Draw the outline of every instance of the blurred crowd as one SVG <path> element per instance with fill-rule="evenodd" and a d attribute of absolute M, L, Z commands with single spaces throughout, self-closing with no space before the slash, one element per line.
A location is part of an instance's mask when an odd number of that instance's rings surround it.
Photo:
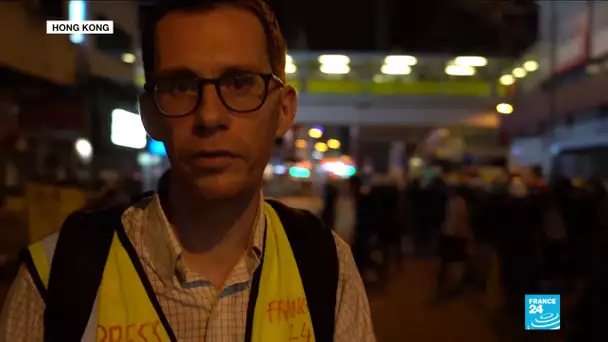
<path fill-rule="evenodd" d="M 342 181 L 328 181 L 323 194 L 324 204 L 319 216 L 330 228 L 347 225 L 353 235 L 345 238 L 351 242 L 354 258 L 368 286 L 386 285 L 396 270 L 400 269 L 405 258 L 420 257 L 438 259 L 436 296 L 433 300 L 441 302 L 462 294 L 467 290 L 490 291 L 489 287 L 499 288 L 505 312 L 524 316 L 524 294 L 539 293 L 557 293 L 562 295 L 562 315 L 571 315 L 567 329 L 581 335 L 577 339 L 586 341 L 585 334 L 595 334 L 591 316 L 608 302 L 608 276 L 602 272 L 608 259 L 606 245 L 608 241 L 608 177 L 601 179 L 559 179 L 547 182 L 538 166 L 514 175 L 502 170 L 488 180 L 473 169 L 449 170 L 438 168 L 434 173 L 423 173 L 403 185 L 389 177 L 371 177 L 355 175 L 346 184 Z M 141 182 L 130 179 L 105 182 L 102 197 L 90 201 L 84 209 L 96 209 L 116 203 L 128 203 L 141 194 Z M 166 186 L 166 173 L 159 182 L 159 187 Z"/>
<path fill-rule="evenodd" d="M 445 171 L 441 170 L 431 176 L 414 178 L 405 187 L 386 180 L 367 182 L 358 175 L 350 179 L 352 200 L 355 204 L 355 231 L 352 243 L 354 255 L 364 277 L 373 270 L 381 285 L 389 279 L 391 267 L 400 265 L 405 255 L 435 257 L 440 261 L 437 273 L 437 299 L 446 298 L 469 287 L 484 289 L 491 284 L 491 274 L 499 274 L 498 280 L 506 311 L 524 316 L 524 294 L 539 293 L 558 293 L 568 297 L 578 298 L 571 309 L 575 311 L 590 283 L 603 260 L 607 255 L 605 246 L 608 229 L 608 179 L 557 179 L 553 182 L 546 182 L 539 167 L 533 167 L 519 174 L 499 173 L 491 179 L 485 179 L 472 170 Z M 325 207 L 322 214 L 324 221 L 331 226 L 336 218 L 337 186 L 329 183 L 325 196 Z"/>

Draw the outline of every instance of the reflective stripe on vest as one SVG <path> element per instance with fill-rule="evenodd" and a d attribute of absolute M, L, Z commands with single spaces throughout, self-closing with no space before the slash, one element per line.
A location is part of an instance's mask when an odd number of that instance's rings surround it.
<path fill-rule="evenodd" d="M 282 342 L 296 339 L 307 342 L 315 341 L 314 332 L 299 271 L 287 235 L 275 210 L 267 202 L 264 209 L 267 223 L 263 262 L 258 294 L 255 306 L 252 327 L 251 342 Z M 115 232 L 97 298 L 83 337 L 83 341 L 170 341 L 168 336 L 136 270 L 130 257 Z M 48 287 L 49 269 L 57 241 L 57 233 L 29 247 L 35 268 L 45 287 Z"/>

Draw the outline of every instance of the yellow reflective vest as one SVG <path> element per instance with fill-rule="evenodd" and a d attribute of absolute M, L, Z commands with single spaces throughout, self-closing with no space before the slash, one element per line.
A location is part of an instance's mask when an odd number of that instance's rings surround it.
<path fill-rule="evenodd" d="M 328 341 L 327 336 L 320 338 L 315 332 L 307 299 L 307 292 L 317 298 L 332 298 L 318 295 L 319 290 L 305 290 L 296 258 L 289 237 L 277 212 L 270 204 L 265 203 L 266 225 L 265 240 L 261 265 L 254 276 L 252 291 L 257 296 L 249 301 L 255 303 L 248 309 L 253 317 L 252 322 L 248 322 L 247 342 Z M 81 341 L 178 341 L 162 311 L 138 258 L 123 229 L 117 229 L 113 234 L 100 285 Z M 37 282 L 41 283 L 42 291 L 48 290 L 52 264 L 58 238 L 57 234 L 48 237 L 28 248 L 31 262 L 30 271 Z M 333 333 L 333 310 L 330 314 L 316 314 L 316 320 L 325 332 L 328 319 Z M 336 287 L 331 282 L 327 285 L 334 287 L 325 292 L 335 291 Z M 335 307 L 335 303 L 325 308 Z"/>

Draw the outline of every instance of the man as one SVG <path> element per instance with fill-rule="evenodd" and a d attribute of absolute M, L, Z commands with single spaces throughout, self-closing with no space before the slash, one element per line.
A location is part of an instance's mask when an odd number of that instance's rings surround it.
<path fill-rule="evenodd" d="M 291 125 L 296 112 L 297 100 L 294 88 L 285 84 L 285 44 L 273 14 L 261 0 L 192 1 L 170 1 L 159 12 L 144 18 L 143 53 L 147 84 L 139 104 L 145 127 L 153 138 L 165 143 L 172 166 L 167 187 L 120 212 L 117 220 L 112 220 L 112 209 L 102 215 L 86 213 L 74 216 L 65 223 L 59 236 L 54 235 L 31 247 L 7 299 L 0 322 L 0 341 L 10 341 L 75 340 L 96 341 L 329 341 L 375 341 L 366 294 L 349 249 L 342 240 L 325 229 L 319 229 L 315 218 L 278 204 L 264 202 L 261 189 L 263 171 L 267 164 L 275 138 L 284 134 Z M 324 243 L 326 230 L 337 266 L 333 275 L 324 264 L 332 264 L 332 255 Z M 327 262 L 317 260 L 318 275 L 311 271 L 311 260 L 325 253 Z M 94 227 L 73 227 L 85 221 Z M 303 230 L 295 229 L 302 221 L 308 226 Z"/>

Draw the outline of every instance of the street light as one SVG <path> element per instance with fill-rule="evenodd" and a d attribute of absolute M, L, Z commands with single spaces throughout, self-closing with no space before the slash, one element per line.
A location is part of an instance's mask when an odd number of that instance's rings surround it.
<path fill-rule="evenodd" d="M 456 65 L 474 67 L 481 67 L 486 66 L 488 62 L 486 58 L 477 56 L 461 56 L 454 59 L 454 64 Z"/>
<path fill-rule="evenodd" d="M 326 152 L 328 149 L 328 145 L 322 142 L 317 142 L 314 147 L 316 151 L 322 152 Z"/>
<path fill-rule="evenodd" d="M 340 141 L 336 139 L 329 139 L 327 142 L 327 146 L 332 149 L 339 149 L 341 145 Z"/>
<path fill-rule="evenodd" d="M 471 76 L 475 75 L 476 71 L 474 67 L 462 65 L 449 65 L 445 68 L 445 72 L 447 75 L 454 76 Z"/>
<path fill-rule="evenodd" d="M 512 114 L 514 110 L 512 105 L 511 105 L 507 103 L 501 103 L 496 106 L 496 111 L 501 114 L 506 115 Z"/>
<path fill-rule="evenodd" d="M 76 141 L 74 145 L 75 150 L 78 156 L 82 162 L 87 163 L 91 161 L 93 154 L 93 149 L 91 144 L 87 139 L 81 138 L 77 140 Z"/>
<path fill-rule="evenodd" d="M 132 113 L 121 109 L 114 109 L 111 114 L 111 141 L 114 145 L 136 149 L 140 149 L 145 148 L 148 143 L 147 139 L 147 135 L 139 114 Z"/>
<path fill-rule="evenodd" d="M 395 55 L 391 55 L 393 56 L 389 56 L 385 57 L 384 64 L 386 65 L 397 64 L 401 64 L 405 65 L 412 66 L 417 64 L 417 60 L 414 56 L 402 55 L 404 56 Z"/>
<path fill-rule="evenodd" d="M 531 72 L 538 70 L 539 66 L 538 62 L 531 60 L 530 61 L 526 61 L 523 65 L 523 67 L 526 71 Z"/>
<path fill-rule="evenodd" d="M 296 147 L 300 149 L 303 149 L 307 147 L 307 141 L 303 139 L 297 139 L 295 143 Z"/>
<path fill-rule="evenodd" d="M 136 57 L 134 54 L 130 53 L 126 53 L 122 54 L 121 58 L 123 62 L 130 64 L 134 63 L 136 59 Z"/>
<path fill-rule="evenodd" d="M 386 75 L 409 75 L 412 71 L 411 65 L 412 66 L 417 64 L 417 59 L 412 56 L 406 56 L 408 55 L 400 56 L 395 55 L 393 56 L 388 56 L 385 58 L 384 63 L 381 68 L 381 72 Z"/>
<path fill-rule="evenodd" d="M 381 67 L 381 72 L 386 75 L 407 75 L 411 74 L 412 70 L 410 66 L 406 65 L 388 64 L 386 64 Z"/>
<path fill-rule="evenodd" d="M 514 76 L 517 78 L 523 78 L 527 75 L 527 71 L 524 68 L 518 67 L 514 69 L 512 73 L 513 73 L 513 77 Z"/>
<path fill-rule="evenodd" d="M 309 136 L 314 139 L 317 139 L 322 137 L 323 133 L 319 128 L 311 128 L 308 132 Z"/>
<path fill-rule="evenodd" d="M 297 72 L 297 67 L 294 62 L 293 58 L 289 55 L 286 55 L 286 59 L 285 72 L 288 74 L 293 74 Z"/>
<path fill-rule="evenodd" d="M 501 77 L 499 80 L 500 83 L 505 86 L 509 86 L 515 83 L 515 78 L 512 76 L 514 75 L 506 74 L 502 76 Z"/>
<path fill-rule="evenodd" d="M 349 67 L 350 59 L 348 56 L 342 55 L 323 55 L 318 58 L 320 65 L 320 71 L 325 74 L 342 75 L 348 74 L 350 71 L 350 65 Z"/>

